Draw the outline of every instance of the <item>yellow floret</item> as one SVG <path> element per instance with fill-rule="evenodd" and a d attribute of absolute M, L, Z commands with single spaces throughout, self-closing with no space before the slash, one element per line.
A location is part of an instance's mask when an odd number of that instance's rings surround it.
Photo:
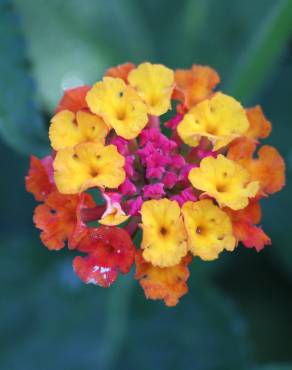
<path fill-rule="evenodd" d="M 102 117 L 108 126 L 113 128 L 119 136 L 129 140 L 134 138 L 139 135 L 142 130 L 148 122 L 147 109 L 146 105 L 132 87 L 128 86 L 121 78 L 104 77 L 102 82 L 97 82 L 87 94 L 86 100 L 91 111 Z"/>
<path fill-rule="evenodd" d="M 222 155 L 218 155 L 218 158 L 207 157 L 202 160 L 199 168 L 193 168 L 189 174 L 189 179 L 193 186 L 198 189 L 203 191 L 208 195 L 216 199 L 220 206 L 227 206 L 234 210 L 244 209 L 248 204 L 248 198 L 255 196 L 259 189 L 259 185 L 258 181 L 254 181 L 250 182 L 250 175 L 242 166 Z"/>
<path fill-rule="evenodd" d="M 143 256 L 146 261 L 150 262 L 153 266 L 166 267 L 177 265 L 187 253 L 186 233 L 182 217 L 180 213 L 180 208 L 177 202 L 166 199 L 161 199 L 159 200 L 151 200 L 144 202 L 141 210 L 142 220 L 143 237 L 141 247 L 143 250 Z"/>
<path fill-rule="evenodd" d="M 112 201 L 111 197 L 107 195 L 104 193 L 103 195 L 107 202 L 107 206 L 106 210 L 99 221 L 100 224 L 108 226 L 115 226 L 120 224 L 126 221 L 130 216 L 125 214 L 119 202 L 115 201 Z"/>
<path fill-rule="evenodd" d="M 108 127 L 100 117 L 84 111 L 77 111 L 76 117 L 72 111 L 64 110 L 58 113 L 52 118 L 49 133 L 51 144 L 54 150 L 58 150 L 74 146 L 83 142 L 91 141 L 104 143 L 105 138 L 109 131 Z"/>
<path fill-rule="evenodd" d="M 246 132 L 249 126 L 249 123 L 244 109 L 238 101 L 231 97 L 219 92 L 212 97 L 201 102 L 191 109 L 184 117 L 177 127 L 178 133 L 182 140 L 187 144 L 195 148 L 199 143 L 201 137 L 206 137 L 212 142 L 214 150 L 217 150 L 227 145 L 235 138 Z"/>
<path fill-rule="evenodd" d="M 236 241 L 232 233 L 232 225 L 228 215 L 217 206 L 210 200 L 200 200 L 202 201 L 193 202 L 189 201 L 183 204 L 182 211 L 184 221 L 188 236 L 188 247 L 194 256 L 198 256 L 203 260 L 213 260 L 217 258 L 219 254 L 225 249 L 229 251 L 233 251 L 235 247 Z"/>
<path fill-rule="evenodd" d="M 68 148 L 58 151 L 54 163 L 54 174 L 56 185 L 60 193 L 69 194 L 74 194 L 82 192 L 89 188 L 97 186 L 100 187 L 117 188 L 125 179 L 125 172 L 123 168 L 125 161 L 124 157 L 118 153 L 116 146 L 112 145 L 105 146 L 99 143 L 83 143 L 72 148 Z"/>
<path fill-rule="evenodd" d="M 143 63 L 131 71 L 128 77 L 128 80 L 131 86 L 134 87 L 142 99 L 146 102 L 148 109 L 148 113 L 152 115 L 159 116 L 168 111 L 171 107 L 171 97 L 174 86 L 174 72 L 170 69 L 160 64 Z"/>
<path fill-rule="evenodd" d="M 119 225 L 124 222 L 127 221 L 130 216 L 120 213 L 114 213 L 114 210 L 113 213 L 109 214 L 98 221 L 100 224 L 108 226 L 114 226 Z"/>

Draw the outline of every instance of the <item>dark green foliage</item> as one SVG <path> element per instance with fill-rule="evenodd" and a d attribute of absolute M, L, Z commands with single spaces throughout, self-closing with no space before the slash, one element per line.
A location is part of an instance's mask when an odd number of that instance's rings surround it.
<path fill-rule="evenodd" d="M 13 6 L 10 1 L 2 0 L 0 2 L 0 103 L 0 134 L 6 141 L 18 151 L 27 154 L 33 149 L 35 153 L 44 154 L 48 149 L 44 121 L 39 107 L 35 98 L 35 83 L 30 76 L 29 65 L 30 61 L 27 58 L 27 52 L 25 42 L 21 30 L 20 19 L 15 11 Z"/>

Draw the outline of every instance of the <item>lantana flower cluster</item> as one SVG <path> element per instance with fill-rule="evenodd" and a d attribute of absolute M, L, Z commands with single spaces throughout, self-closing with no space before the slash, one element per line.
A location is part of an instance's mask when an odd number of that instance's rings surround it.
<path fill-rule="evenodd" d="M 107 70 L 102 80 L 91 86 L 83 86 L 65 91 L 49 127 L 49 136 L 52 148 L 51 155 L 41 159 L 32 156 L 29 172 L 26 178 L 26 187 L 41 204 L 36 207 L 33 219 L 37 228 L 41 230 L 41 241 L 50 250 L 60 250 L 67 245 L 69 250 L 74 250 L 73 269 L 83 282 L 108 287 L 115 282 L 119 274 L 128 274 L 135 264 L 135 277 L 139 282 L 147 298 L 164 300 L 166 305 L 173 306 L 188 291 L 189 265 L 195 257 L 208 262 L 217 259 L 224 250 L 232 252 L 240 242 L 246 247 L 260 251 L 272 242 L 261 227 L 261 209 L 259 201 L 283 188 L 285 166 L 282 158 L 276 149 L 268 145 L 260 146 L 260 140 L 269 137 L 271 125 L 259 106 L 246 109 L 235 99 L 215 89 L 220 81 L 218 74 L 210 67 L 195 65 L 189 70 L 172 70 L 160 64 L 143 63 L 137 66 L 128 63 Z"/>

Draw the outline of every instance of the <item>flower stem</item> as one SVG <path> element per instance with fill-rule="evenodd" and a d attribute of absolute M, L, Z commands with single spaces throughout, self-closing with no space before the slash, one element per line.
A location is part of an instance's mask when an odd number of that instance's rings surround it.
<path fill-rule="evenodd" d="M 130 315 L 129 313 L 131 300 L 131 296 L 134 284 L 132 276 L 120 276 L 119 280 L 108 290 L 107 314 L 103 339 L 102 343 L 99 349 L 99 363 L 98 368 L 101 370 L 110 370 L 114 368 L 119 357 L 125 338 Z"/>

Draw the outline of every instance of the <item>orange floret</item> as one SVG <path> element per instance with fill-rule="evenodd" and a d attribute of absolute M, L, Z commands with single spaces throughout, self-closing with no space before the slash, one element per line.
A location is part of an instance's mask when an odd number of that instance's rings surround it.
<path fill-rule="evenodd" d="M 32 193 L 37 201 L 42 201 L 56 188 L 53 181 L 53 170 L 52 165 L 53 159 L 50 155 L 46 157 L 41 160 L 34 156 L 31 156 L 30 161 L 30 166 L 28 174 L 25 179 L 26 189 L 28 192 Z"/>
<path fill-rule="evenodd" d="M 138 251 L 136 255 L 136 270 L 135 277 L 140 283 L 144 291 L 146 297 L 154 300 L 159 299 L 163 300 L 167 306 L 175 306 L 178 302 L 180 298 L 188 292 L 188 288 L 186 282 L 189 277 L 189 270 L 187 266 L 191 262 L 192 258 L 190 255 L 185 256 L 179 264 L 171 267 L 163 268 L 155 267 L 144 260 L 140 251 Z"/>
<path fill-rule="evenodd" d="M 70 249 L 74 249 L 86 234 L 87 230 L 80 217 L 80 212 L 82 208 L 91 208 L 95 206 L 93 199 L 89 194 L 83 193 L 81 196 L 77 195 L 66 195 L 60 194 L 57 190 L 48 196 L 44 203 L 36 207 L 33 220 L 37 228 L 41 229 L 41 239 L 44 245 L 50 250 L 58 250 L 63 248 L 66 240 L 68 240 L 68 245 Z"/>
<path fill-rule="evenodd" d="M 247 116 L 249 123 L 249 129 L 246 131 L 245 136 L 249 138 L 257 140 L 260 139 L 266 138 L 270 135 L 272 128 L 271 122 L 267 120 L 260 106 L 258 105 L 254 107 L 246 110 Z"/>
<path fill-rule="evenodd" d="M 115 78 L 119 78 L 123 80 L 127 83 L 127 79 L 130 72 L 136 67 L 135 64 L 131 63 L 126 63 L 113 67 L 109 68 L 105 73 L 105 76 L 113 77 Z"/>
<path fill-rule="evenodd" d="M 184 113 L 185 109 L 187 110 L 199 102 L 210 96 L 213 90 L 220 81 L 220 78 L 217 72 L 213 69 L 207 66 L 193 65 L 190 70 L 179 69 L 175 71 L 175 78 L 176 88 L 173 95 L 173 98 L 182 102 L 184 104 L 177 107 L 180 113 Z"/>
<path fill-rule="evenodd" d="M 59 103 L 58 108 L 57 106 L 56 113 L 57 113 L 63 110 L 70 110 L 70 111 L 75 113 L 79 110 L 85 109 L 89 109 L 85 99 L 86 97 L 87 92 L 89 91 L 91 87 L 86 85 L 85 85 L 83 86 L 82 86 L 66 90 L 65 91 L 63 96 Z"/>
<path fill-rule="evenodd" d="M 256 149 L 256 145 L 252 140 L 241 138 L 243 139 L 236 140 L 230 147 L 228 153 L 228 158 L 237 162 L 247 169 L 251 177 L 251 181 L 259 181 L 260 185 L 260 194 L 262 195 L 274 193 L 281 190 L 285 183 L 285 164 L 283 159 L 279 153 L 274 147 L 266 145 L 261 147 L 258 151 L 258 158 L 253 158 Z"/>
<path fill-rule="evenodd" d="M 261 210 L 259 202 L 253 199 L 246 208 L 238 211 L 234 211 L 228 208 L 223 209 L 229 216 L 232 222 L 233 229 L 233 233 L 237 241 L 243 243 L 245 247 L 250 248 L 254 247 L 258 252 L 262 250 L 265 246 L 271 244 L 271 240 L 260 227 L 255 225 L 260 224 L 261 216 Z"/>

